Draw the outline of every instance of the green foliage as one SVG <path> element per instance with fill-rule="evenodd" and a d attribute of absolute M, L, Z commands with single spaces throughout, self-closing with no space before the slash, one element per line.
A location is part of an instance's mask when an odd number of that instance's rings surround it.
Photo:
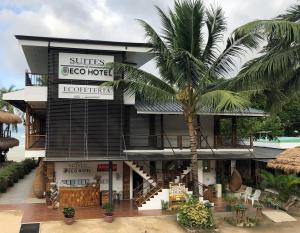
<path fill-rule="evenodd" d="M 113 213 L 114 208 L 113 205 L 110 204 L 110 203 L 106 203 L 102 205 L 102 208 L 106 210 L 106 213 L 110 214 Z"/>
<path fill-rule="evenodd" d="M 211 208 L 207 206 L 203 203 L 197 202 L 195 199 L 191 198 L 190 200 L 179 207 L 178 214 L 178 222 L 184 226 L 192 228 L 203 229 L 211 229 L 215 228 L 215 225 L 212 213 Z"/>
<path fill-rule="evenodd" d="M 238 91 L 245 89 L 259 89 L 260 91 L 259 95 L 264 96 L 265 106 L 272 112 L 279 112 L 288 102 L 292 98 L 293 98 L 299 94 L 300 81 L 299 78 L 300 70 L 299 66 L 300 44 L 299 3 L 289 8 L 285 13 L 278 16 L 277 18 L 269 20 L 256 20 L 246 24 L 237 29 L 235 33 L 249 33 L 265 39 L 265 44 L 260 51 L 260 56 L 255 58 L 247 63 L 245 65 L 231 84 L 234 89 Z"/>
<path fill-rule="evenodd" d="M 167 201 L 162 200 L 161 202 L 162 210 L 168 210 L 169 208 L 169 202 Z"/>
<path fill-rule="evenodd" d="M 7 188 L 13 186 L 14 183 L 18 182 L 19 179 L 21 179 L 33 169 L 36 165 L 35 161 L 30 159 L 26 159 L 23 161 L 18 163 L 16 162 L 9 162 L 8 165 L 4 166 L 0 169 L 0 192 L 6 192 Z"/>
<path fill-rule="evenodd" d="M 262 182 L 262 186 L 266 188 L 270 188 L 275 190 L 279 192 L 279 199 L 283 201 L 284 201 L 288 200 L 289 196 L 297 194 L 299 192 L 297 188 L 298 185 L 300 185 L 300 178 L 294 175 L 280 175 L 278 176 L 266 171 L 261 171 L 261 176 L 263 180 Z"/>
<path fill-rule="evenodd" d="M 64 217 L 69 218 L 73 218 L 75 215 L 75 209 L 72 207 L 65 207 L 63 210 Z"/>

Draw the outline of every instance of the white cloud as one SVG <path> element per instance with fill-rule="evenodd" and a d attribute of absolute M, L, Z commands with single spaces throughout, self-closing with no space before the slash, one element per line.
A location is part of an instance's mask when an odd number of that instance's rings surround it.
<path fill-rule="evenodd" d="M 26 68 L 26 62 L 14 36 L 16 34 L 64 37 L 124 41 L 135 41 L 144 42 L 143 31 L 134 19 L 139 18 L 143 19 L 152 24 L 156 29 L 160 28 L 159 18 L 153 5 L 158 5 L 165 10 L 174 4 L 172 0 L 94 0 L 53 0 L 49 1 L 41 0 L 1 0 L 0 7 L 0 30 L 2 31 L 0 39 L 0 84 L 7 83 L 15 83 L 19 86 L 23 85 L 23 73 Z M 229 32 L 239 25 L 248 21 L 260 18 L 267 18 L 274 17 L 296 1 L 292 0 L 249 0 L 245 1 L 237 0 L 206 0 L 205 4 L 219 4 L 224 8 L 228 22 Z M 6 76 L 12 77 L 16 79 L 7 81 Z"/>

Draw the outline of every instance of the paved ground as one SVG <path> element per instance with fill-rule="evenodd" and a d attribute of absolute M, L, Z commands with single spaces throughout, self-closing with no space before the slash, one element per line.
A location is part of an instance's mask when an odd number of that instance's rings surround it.
<path fill-rule="evenodd" d="M 11 204 L 30 203 L 41 203 L 45 202 L 42 198 L 42 200 L 35 198 L 34 197 L 32 193 L 32 186 L 35 175 L 35 170 L 32 170 L 29 174 L 24 177 L 24 179 L 19 180 L 17 184 L 16 182 L 13 187 L 9 188 L 6 193 L 0 194 L 0 204 Z"/>
<path fill-rule="evenodd" d="M 4 212 L 0 211 L 0 232 L 3 233 L 19 233 L 20 228 L 21 224 L 22 213 L 19 211 L 6 211 Z"/>
<path fill-rule="evenodd" d="M 175 216 L 164 216 L 162 217 L 130 217 L 116 218 L 112 224 L 106 223 L 102 219 L 94 220 L 81 220 L 77 222 L 70 226 L 67 225 L 63 222 L 52 222 L 42 223 L 40 227 L 40 233 L 100 233 L 98 232 L 105 233 L 156 233 L 160 232 L 167 233 L 186 233 L 175 221 Z"/>
<path fill-rule="evenodd" d="M 40 233 L 94 233 L 98 232 L 107 233 L 126 233 L 130 232 L 139 233 L 156 233 L 160 232 L 169 233 L 183 233 L 185 232 L 177 223 L 174 216 L 161 216 L 157 217 L 130 217 L 116 218 L 112 224 L 105 223 L 102 219 L 92 220 L 82 220 L 76 221 L 73 225 L 69 226 L 62 222 L 45 222 L 41 223 Z M 234 227 L 220 220 L 218 221 L 219 225 L 219 229 L 218 232 L 223 233 L 274 233 L 278 232 L 283 233 L 300 233 L 300 217 L 297 222 L 289 223 L 273 223 L 269 221 L 265 221 L 255 228 L 240 228 Z"/>

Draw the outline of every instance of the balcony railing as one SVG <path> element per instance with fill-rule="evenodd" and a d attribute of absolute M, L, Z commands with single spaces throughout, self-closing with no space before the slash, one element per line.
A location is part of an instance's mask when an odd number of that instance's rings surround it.
<path fill-rule="evenodd" d="M 25 75 L 25 86 L 47 86 L 48 84 L 48 76 L 47 74 L 43 74 L 31 73 L 26 72 Z"/>
<path fill-rule="evenodd" d="M 26 150 L 43 150 L 45 149 L 46 135 L 39 135 L 36 134 L 32 135 L 27 135 L 26 138 Z"/>
<path fill-rule="evenodd" d="M 124 141 L 126 150 L 151 150 L 174 149 L 186 149 L 190 148 L 190 137 L 187 135 L 124 135 Z M 242 148 L 248 149 L 253 147 L 253 140 L 250 136 L 245 144 L 245 139 L 241 139 L 236 137 L 219 135 L 217 136 L 213 135 L 201 136 L 198 136 L 197 143 L 197 149 L 223 149 L 230 148 L 235 149 Z"/>

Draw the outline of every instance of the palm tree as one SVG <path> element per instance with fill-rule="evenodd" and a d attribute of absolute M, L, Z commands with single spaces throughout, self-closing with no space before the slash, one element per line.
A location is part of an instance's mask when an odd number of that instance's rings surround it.
<path fill-rule="evenodd" d="M 245 64 L 243 68 L 231 84 L 231 88 L 237 91 L 240 90 L 252 88 L 261 90 L 260 94 L 264 96 L 267 106 L 273 112 L 278 112 L 285 103 L 291 98 L 299 94 L 300 80 L 300 68 L 299 64 L 300 54 L 300 5 L 294 5 L 287 9 L 285 13 L 280 15 L 273 19 L 269 20 L 257 20 L 246 24 L 237 29 L 235 33 L 252 34 L 261 38 L 265 38 L 265 46 L 263 46 L 259 52 L 259 56 Z"/>
<path fill-rule="evenodd" d="M 114 69 L 114 73 L 125 73 L 124 79 L 104 83 L 103 85 L 113 86 L 116 88 L 150 102 L 162 102 L 175 101 L 181 105 L 189 133 L 190 141 L 192 175 L 193 185 L 193 192 L 195 196 L 199 196 L 198 172 L 197 137 L 198 133 L 197 124 L 197 114 L 200 108 L 205 106 L 217 111 L 236 109 L 245 109 L 249 103 L 246 97 L 246 92 L 238 93 L 226 90 L 221 85 L 229 74 L 233 71 L 235 58 L 241 56 L 248 49 L 257 48 L 259 40 L 257 36 L 250 34 L 234 33 L 227 40 L 226 48 L 221 52 L 220 44 L 223 40 L 223 34 L 226 29 L 226 23 L 223 11 L 220 7 L 212 7 L 206 8 L 201 0 L 176 0 L 174 10 L 169 9 L 168 13 L 166 13 L 158 7 L 156 7 L 162 23 L 162 34 L 157 33 L 146 21 L 138 20 L 144 29 L 148 41 L 152 46 L 152 52 L 155 56 L 156 65 L 160 73 L 160 78 L 128 64 L 116 63 L 109 64 L 109 67 Z"/>

